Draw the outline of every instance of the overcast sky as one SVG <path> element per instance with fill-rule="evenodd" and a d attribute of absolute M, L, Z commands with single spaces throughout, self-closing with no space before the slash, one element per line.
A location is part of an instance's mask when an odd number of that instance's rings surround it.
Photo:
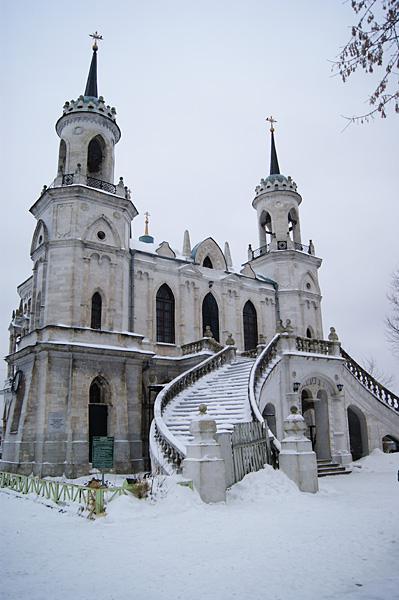
<path fill-rule="evenodd" d="M 182 248 L 184 228 L 189 228 L 192 245 L 210 235 L 222 246 L 229 240 L 235 265 L 246 261 L 248 244 L 258 248 L 256 214 L 251 204 L 258 181 L 269 173 L 269 135 L 265 117 L 271 114 L 277 119 L 276 140 L 281 172 L 293 177 L 303 198 L 299 213 L 304 244 L 311 238 L 323 263 L 320 271 L 324 327 L 335 326 L 345 349 L 358 361 L 373 356 L 382 370 L 393 375 L 398 369 L 398 358 L 394 358 L 386 341 L 384 319 L 389 310 L 386 294 L 393 270 L 399 266 L 398 137 L 399 118 L 378 119 L 366 126 L 346 126 L 342 115 L 362 114 L 372 81 L 361 73 L 345 84 L 331 74 L 331 62 L 348 37 L 353 15 L 350 5 L 339 0 L 299 1 L 245 0 L 196 0 L 87 2 L 19 1 L 2 0 L 0 45 L 2 132 L 2 215 L 1 224 L 2 290 L 0 298 L 0 354 L 7 354 L 9 316 L 18 303 L 15 287 L 32 273 L 29 252 L 35 221 L 28 208 L 36 201 L 44 184 L 49 185 L 56 175 L 59 140 L 53 128 L 65 101 L 79 96 L 84 91 L 91 55 L 90 33 L 97 29 L 104 37 L 99 53 L 99 93 L 116 108 L 123 137 L 116 148 L 116 179 L 123 174 L 140 214 L 133 223 L 133 237 L 143 234 L 144 211 L 151 213 L 150 231 L 158 241 L 168 240 L 173 247 Z"/>

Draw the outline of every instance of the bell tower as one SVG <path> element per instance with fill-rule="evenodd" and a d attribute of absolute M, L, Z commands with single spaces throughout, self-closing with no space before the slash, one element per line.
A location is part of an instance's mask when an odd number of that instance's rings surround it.
<path fill-rule="evenodd" d="M 252 268 L 261 275 L 270 277 L 278 283 L 278 294 L 281 320 L 290 319 L 297 335 L 322 338 L 323 334 L 320 303 L 321 297 L 318 279 L 318 269 L 323 261 L 315 256 L 314 245 L 310 239 L 309 245 L 302 244 L 299 209 L 302 199 L 292 178 L 281 174 L 277 154 L 274 133 L 275 118 L 269 116 L 267 120 L 270 124 L 271 141 L 270 164 L 270 174 L 255 188 L 255 197 L 252 204 L 256 211 L 259 240 L 259 248 L 255 250 L 250 249 L 249 258 Z"/>
<path fill-rule="evenodd" d="M 92 58 L 84 95 L 80 95 L 78 99 L 65 102 L 62 115 L 56 124 L 56 131 L 60 138 L 60 142 L 58 162 L 58 183 L 65 183 L 75 173 L 93 180 L 101 181 L 112 185 L 114 181 L 114 147 L 121 137 L 121 133 L 116 121 L 116 109 L 105 104 L 104 97 L 98 96 L 97 77 L 97 59 L 98 47 L 97 40 L 102 39 L 97 32 L 90 37 L 94 38 Z"/>

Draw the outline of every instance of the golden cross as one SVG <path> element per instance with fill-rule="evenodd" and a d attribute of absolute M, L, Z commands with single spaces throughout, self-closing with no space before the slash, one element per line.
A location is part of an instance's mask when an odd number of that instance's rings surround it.
<path fill-rule="evenodd" d="M 94 51 L 98 49 L 97 40 L 103 40 L 103 38 L 96 30 L 94 33 L 89 35 L 89 37 L 93 38 L 94 42 L 92 47 Z"/>
<path fill-rule="evenodd" d="M 270 132 L 274 133 L 274 128 L 273 124 L 277 122 L 272 116 L 266 118 L 266 121 L 270 122 L 271 127 L 270 128 Z"/>
<path fill-rule="evenodd" d="M 149 218 L 150 214 L 148 211 L 144 213 L 145 219 L 145 235 L 149 235 L 148 230 Z"/>

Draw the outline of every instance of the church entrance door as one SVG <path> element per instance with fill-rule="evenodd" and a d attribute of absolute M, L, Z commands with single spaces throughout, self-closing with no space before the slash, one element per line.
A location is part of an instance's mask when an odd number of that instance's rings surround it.
<path fill-rule="evenodd" d="M 329 429 L 328 402 L 327 394 L 325 390 L 319 390 L 314 399 L 311 391 L 305 389 L 302 393 L 302 414 L 308 427 L 307 435 L 312 443 L 312 447 L 316 454 L 317 460 L 327 459 L 331 459 L 331 455 Z"/>
<path fill-rule="evenodd" d="M 89 406 L 89 462 L 92 462 L 92 441 L 94 436 L 107 436 L 108 432 L 108 406 L 105 404 L 96 404 L 90 403 Z"/>
<path fill-rule="evenodd" d="M 219 342 L 219 312 L 217 303 L 214 297 L 210 292 L 205 297 L 203 301 L 202 309 L 203 327 L 203 334 L 207 326 L 209 326 L 212 332 L 214 339 Z"/>

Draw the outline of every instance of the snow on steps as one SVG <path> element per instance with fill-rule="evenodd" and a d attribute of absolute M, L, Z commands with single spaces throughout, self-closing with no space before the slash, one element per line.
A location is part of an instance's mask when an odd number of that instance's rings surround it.
<path fill-rule="evenodd" d="M 254 362 L 253 359 L 239 357 L 232 362 L 201 378 L 197 383 L 180 393 L 167 407 L 163 415 L 164 422 L 170 431 L 185 444 L 192 439 L 189 429 L 192 418 L 198 414 L 199 404 L 206 404 L 208 408 L 207 414 L 216 421 L 218 432 L 232 431 L 235 423 L 252 421 L 251 411 L 248 398 L 248 384 L 250 372 Z"/>

